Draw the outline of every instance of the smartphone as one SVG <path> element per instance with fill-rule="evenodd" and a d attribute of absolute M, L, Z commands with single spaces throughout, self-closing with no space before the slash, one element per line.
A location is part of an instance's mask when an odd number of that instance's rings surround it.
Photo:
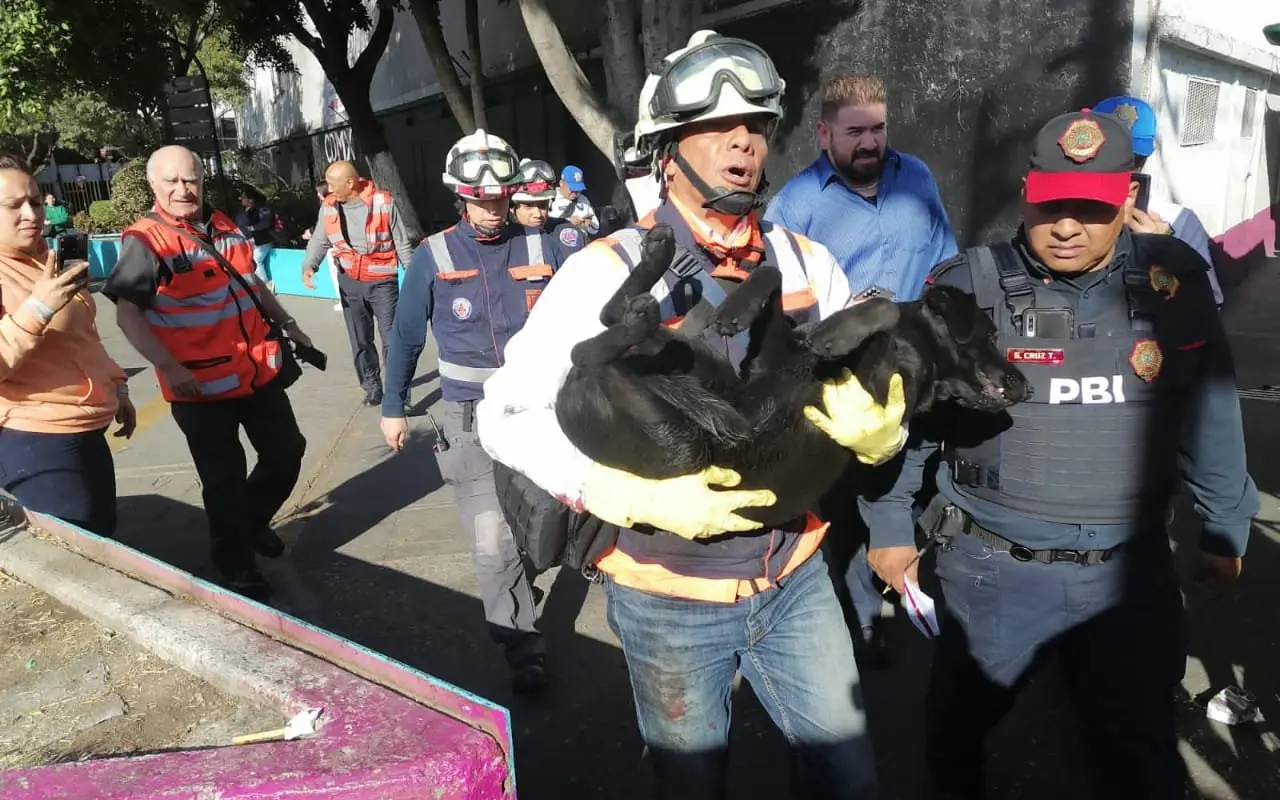
<path fill-rule="evenodd" d="M 1151 176 L 1143 173 L 1133 173 L 1133 180 L 1139 184 L 1139 189 L 1135 204 L 1135 207 L 1145 212 L 1148 208 L 1151 184 Z"/>
<path fill-rule="evenodd" d="M 89 261 L 89 241 L 87 233 L 75 232 L 61 232 L 56 237 L 57 270 L 60 274 L 67 263 L 77 261 Z"/>
<path fill-rule="evenodd" d="M 1024 313 L 1023 324 L 1023 335 L 1028 338 L 1055 339 L 1060 340 L 1075 339 L 1074 313 L 1070 308 L 1052 309 L 1039 309 L 1031 308 Z"/>
<path fill-rule="evenodd" d="M 321 351 L 313 347 L 307 347 L 295 343 L 294 347 L 297 358 L 321 371 L 325 371 L 327 364 L 327 355 Z"/>

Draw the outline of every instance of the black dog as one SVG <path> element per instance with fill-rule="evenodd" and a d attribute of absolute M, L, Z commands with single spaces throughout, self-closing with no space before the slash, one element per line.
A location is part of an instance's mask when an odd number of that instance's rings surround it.
<path fill-rule="evenodd" d="M 1023 376 L 994 346 L 995 328 L 970 295 L 948 287 L 932 287 L 919 302 L 901 304 L 873 299 L 837 313 L 815 325 L 794 328 L 781 307 L 781 273 L 774 267 L 757 268 L 717 309 L 708 326 L 727 337 L 749 329 L 750 341 L 740 375 L 698 335 L 661 326 L 657 301 L 648 293 L 670 264 L 675 245 L 669 228 L 659 225 L 645 235 L 640 262 L 600 314 L 607 330 L 573 348 L 573 365 L 556 400 L 557 417 L 568 438 L 592 460 L 647 478 L 659 479 L 696 473 L 713 464 L 738 470 L 742 489 L 768 488 L 778 496 L 774 507 L 741 509 L 740 515 L 777 528 L 801 519 L 834 484 L 852 455 L 804 418 L 804 406 L 822 407 L 822 382 L 849 367 L 877 402 L 886 402 L 892 373 L 902 376 L 908 419 L 947 398 L 972 409 L 995 412 L 1026 398 L 1029 388 Z"/>

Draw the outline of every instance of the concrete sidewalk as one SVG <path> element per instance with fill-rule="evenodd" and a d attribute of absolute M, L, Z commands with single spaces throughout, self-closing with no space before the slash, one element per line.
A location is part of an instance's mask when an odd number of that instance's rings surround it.
<path fill-rule="evenodd" d="M 283 298 L 286 305 L 330 359 L 326 374 L 307 369 L 290 394 L 308 445 L 302 480 L 287 506 L 282 532 L 291 547 L 285 559 L 261 564 L 277 586 L 282 609 L 512 709 L 520 796 L 526 800 L 650 797 L 650 777 L 636 728 L 626 668 L 605 620 L 602 594 L 574 575 L 543 575 L 538 584 L 549 591 L 542 611 L 555 687 L 548 697 L 530 703 L 511 696 L 499 649 L 488 640 L 470 561 L 450 492 L 443 487 L 431 450 L 431 427 L 423 416 L 412 421 L 410 442 L 402 454 L 390 455 L 377 428 L 379 411 L 362 407 L 341 317 L 328 301 Z M 1280 445 L 1277 405 L 1266 399 L 1245 402 L 1252 468 L 1267 497 L 1262 530 L 1255 536 L 1245 580 L 1236 598 L 1194 607 L 1196 638 L 1187 684 L 1190 694 L 1221 686 L 1239 668 L 1272 717 L 1280 718 L 1279 663 L 1274 610 L 1280 603 L 1280 506 L 1280 472 L 1268 454 Z M 200 491 L 183 439 L 159 397 L 152 373 L 117 331 L 109 302 L 101 301 L 100 328 L 109 349 L 128 370 L 145 429 L 117 452 L 121 540 L 200 576 L 211 577 Z M 1067 799 L 1086 795 L 1069 709 L 1051 677 L 1038 681 L 991 743 L 993 798 Z M 864 691 L 887 798 L 920 798 L 923 784 L 919 730 L 930 646 L 902 619 L 889 630 L 895 661 L 892 670 L 864 675 Z M 1276 757 L 1265 752 L 1256 731 L 1229 731 L 1211 726 L 1189 705 L 1183 720 L 1189 755 L 1203 787 L 1231 785 L 1212 797 L 1263 797 L 1280 779 Z M 1268 309 L 1280 299 L 1280 268 L 1256 274 L 1227 305 L 1243 386 L 1280 385 L 1277 341 L 1280 315 Z M 746 690 L 735 707 L 730 794 L 731 798 L 789 797 L 787 746 Z M 439 401 L 433 350 L 422 356 L 413 396 L 417 409 L 434 408 Z"/>

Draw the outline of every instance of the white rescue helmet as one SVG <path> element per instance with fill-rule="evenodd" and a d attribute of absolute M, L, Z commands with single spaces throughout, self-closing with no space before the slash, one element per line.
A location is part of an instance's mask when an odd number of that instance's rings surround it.
<path fill-rule="evenodd" d="M 519 160 L 515 151 L 506 141 L 481 129 L 477 129 L 474 133 L 462 137 L 449 150 L 442 179 L 445 185 L 457 196 L 470 199 L 483 199 L 508 197 L 517 189 Z"/>
<path fill-rule="evenodd" d="M 640 93 L 638 120 L 634 130 L 634 142 L 637 160 L 654 153 L 664 132 L 707 120 L 752 114 L 766 114 L 777 120 L 783 115 L 782 100 L 785 85 L 768 55 L 757 45 L 741 39 L 722 37 L 709 29 L 693 33 L 686 46 L 666 56 L 658 73 L 648 75 Z"/>
<path fill-rule="evenodd" d="M 557 178 L 553 167 L 547 162 L 540 160 L 524 159 L 520 163 L 516 180 L 517 186 L 511 198 L 514 202 L 527 203 L 549 202 L 555 199 L 557 191 Z"/>

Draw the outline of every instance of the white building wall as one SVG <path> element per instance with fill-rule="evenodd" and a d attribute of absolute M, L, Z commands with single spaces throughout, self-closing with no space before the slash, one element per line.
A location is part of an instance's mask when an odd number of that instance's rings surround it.
<path fill-rule="evenodd" d="M 1157 150 L 1148 163 L 1153 195 L 1194 209 L 1211 235 L 1218 235 L 1270 207 L 1277 192 L 1270 176 L 1277 166 L 1267 164 L 1265 119 L 1268 102 L 1280 103 L 1280 51 L 1267 43 L 1260 29 L 1280 18 L 1280 6 L 1267 11 L 1270 4 L 1251 0 L 1153 0 L 1145 7 L 1140 0 L 1135 9 L 1135 52 L 1145 55 L 1144 64 L 1134 70 L 1134 92 L 1150 102 L 1159 116 Z M 1204 125 L 1204 105 L 1191 103 L 1192 91 L 1213 93 L 1218 92 L 1212 137 L 1205 141 L 1193 134 Z"/>
<path fill-rule="evenodd" d="M 293 38 L 286 44 L 297 66 L 297 73 L 282 74 L 265 68 L 252 72 L 250 96 L 238 116 L 241 145 L 259 147 L 294 135 L 342 125 L 347 121 L 336 95 L 313 54 Z M 379 63 L 372 83 L 371 98 L 375 111 L 385 111 L 439 94 L 439 88 L 414 18 L 408 11 L 398 12 L 387 49 Z M 485 75 L 496 76 L 538 64 L 516 2 L 499 4 L 498 0 L 479 0 L 482 57 Z M 549 4 L 566 40 L 571 44 L 594 31 L 597 11 L 593 0 L 554 0 Z M 442 3 L 442 21 L 445 38 L 464 77 L 472 66 L 465 52 L 465 21 L 462 3 Z M 364 47 L 369 34 L 358 32 L 352 37 L 349 58 L 353 62 Z"/>

